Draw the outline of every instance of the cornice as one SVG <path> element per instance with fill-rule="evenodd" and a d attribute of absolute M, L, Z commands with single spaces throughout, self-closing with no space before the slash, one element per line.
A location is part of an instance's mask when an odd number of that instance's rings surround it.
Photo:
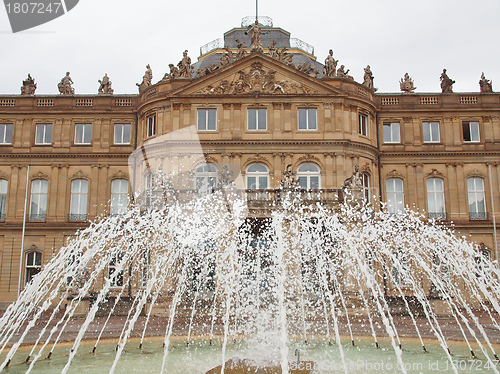
<path fill-rule="evenodd" d="M 388 157 L 413 157 L 411 158 L 420 157 L 440 157 L 449 156 L 453 157 L 462 156 L 466 157 L 471 156 L 500 156 L 500 151 L 469 151 L 465 152 L 463 151 L 449 152 L 451 151 L 445 152 L 385 152 L 381 151 L 380 154 L 381 157 L 387 156 Z"/>
<path fill-rule="evenodd" d="M 74 153 L 68 154 L 64 153 L 50 154 L 22 153 L 1 153 L 0 158 L 7 159 L 57 159 L 90 158 L 128 158 L 132 153 L 132 152 L 124 154 L 108 154 L 110 153 L 88 154 Z"/>
<path fill-rule="evenodd" d="M 173 141 L 161 142 L 151 145 L 144 145 L 147 150 L 165 149 L 165 144 L 172 146 L 186 146 L 196 144 L 200 144 L 205 147 L 211 147 L 218 146 L 225 147 L 229 146 L 234 147 L 247 147 L 250 145 L 265 147 L 262 149 L 268 149 L 274 146 L 314 146 L 317 150 L 319 147 L 332 146 L 341 146 L 345 148 L 350 147 L 367 150 L 377 155 L 380 154 L 380 150 L 376 146 L 344 140 L 239 140 L 241 141 L 228 140 L 204 141 L 206 140 L 196 141 Z M 321 153 L 325 151 L 317 151 Z"/>

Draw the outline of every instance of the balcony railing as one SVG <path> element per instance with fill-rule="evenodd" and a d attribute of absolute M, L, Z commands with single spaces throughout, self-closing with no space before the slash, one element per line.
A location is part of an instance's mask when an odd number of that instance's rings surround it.
<path fill-rule="evenodd" d="M 472 222 L 472 220 L 477 221 L 481 221 L 488 220 L 488 213 L 486 212 L 469 212 L 469 217 Z"/>
<path fill-rule="evenodd" d="M 429 212 L 428 214 L 428 218 L 440 221 L 446 221 L 448 220 L 448 216 L 446 212 Z"/>
<path fill-rule="evenodd" d="M 279 189 L 253 190 L 248 189 L 242 190 L 232 190 L 230 194 L 225 193 L 220 189 L 214 189 L 213 191 L 201 192 L 197 190 L 173 190 L 166 193 L 160 190 L 156 191 L 148 191 L 142 194 L 137 200 L 138 203 L 145 207 L 149 208 L 175 202 L 187 202 L 193 199 L 209 196 L 215 194 L 224 193 L 221 198 L 228 201 L 233 201 L 239 199 L 246 201 L 249 206 L 260 207 L 281 206 L 286 194 L 292 202 L 300 202 L 308 204 L 314 204 L 318 203 L 332 205 L 336 205 L 342 203 L 344 198 L 342 190 L 338 189 L 297 190 L 287 192 Z"/>
<path fill-rule="evenodd" d="M 28 217 L 27 216 L 29 222 L 45 222 L 46 220 L 46 214 L 29 214 Z"/>
<path fill-rule="evenodd" d="M 87 220 L 87 214 L 68 214 L 68 222 L 86 222 Z"/>

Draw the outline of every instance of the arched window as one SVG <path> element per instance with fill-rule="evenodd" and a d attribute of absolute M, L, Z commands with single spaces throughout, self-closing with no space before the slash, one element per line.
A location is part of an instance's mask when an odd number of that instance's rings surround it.
<path fill-rule="evenodd" d="M 41 252 L 33 251 L 35 252 L 30 252 L 26 254 L 25 278 L 25 284 L 29 283 L 35 275 L 39 273 L 41 269 L 41 266 L 42 256 Z"/>
<path fill-rule="evenodd" d="M 404 210 L 404 199 L 403 180 L 398 178 L 391 178 L 386 180 L 387 198 L 387 206 L 388 212 L 393 214 L 402 213 Z"/>
<path fill-rule="evenodd" d="M 46 220 L 47 199 L 48 189 L 48 180 L 37 179 L 32 181 L 31 189 L 30 212 L 29 221 L 40 221 L 42 222 Z"/>
<path fill-rule="evenodd" d="M 487 216 L 485 200 L 485 196 L 484 183 L 483 179 L 478 177 L 467 178 L 468 199 L 469 207 L 469 215 L 471 220 L 486 220 Z"/>
<path fill-rule="evenodd" d="M 392 270 L 393 282 L 395 285 L 402 286 L 408 285 L 409 281 L 408 280 L 408 272 L 409 268 L 408 259 L 405 253 L 400 249 L 393 252 L 392 263 Z"/>
<path fill-rule="evenodd" d="M 363 197 L 365 201 L 365 202 L 369 203 L 370 201 L 370 178 L 368 174 L 366 173 L 360 173 L 361 184 L 362 184 Z"/>
<path fill-rule="evenodd" d="M 204 193 L 212 193 L 217 186 L 218 178 L 218 172 L 216 167 L 212 164 L 203 164 L 198 166 L 195 170 L 195 188 L 197 192 Z"/>
<path fill-rule="evenodd" d="M 6 212 L 7 194 L 8 186 L 8 181 L 1 178 L 0 183 L 0 221 L 4 221 L 5 220 Z"/>
<path fill-rule="evenodd" d="M 110 260 L 108 266 L 108 277 L 110 281 L 110 286 L 115 287 L 119 287 L 123 286 L 124 282 L 124 273 L 123 269 L 124 267 L 123 260 L 124 254 L 121 252 L 116 252 L 110 255 Z"/>
<path fill-rule="evenodd" d="M 299 166 L 297 170 L 297 174 L 299 181 L 300 188 L 305 189 L 320 189 L 320 170 L 316 164 L 310 163 L 306 163 Z"/>
<path fill-rule="evenodd" d="M 68 217 L 69 221 L 86 221 L 87 217 L 88 195 L 88 181 L 84 179 L 77 179 L 72 181 L 71 186 L 71 200 L 70 213 Z"/>
<path fill-rule="evenodd" d="M 427 181 L 427 190 L 428 212 L 428 217 L 440 220 L 445 220 L 446 218 L 445 204 L 444 191 L 444 184 L 443 179 L 439 178 L 428 178 Z"/>
<path fill-rule="evenodd" d="M 128 201 L 128 181 L 124 179 L 114 179 L 111 184 L 111 200 L 110 211 L 111 215 L 120 215 L 125 213 L 127 209 Z"/>
<path fill-rule="evenodd" d="M 482 245 L 481 246 L 476 254 L 475 258 L 476 266 L 476 277 L 483 280 L 489 284 L 491 280 L 492 266 L 490 258 L 490 251 Z"/>
<path fill-rule="evenodd" d="M 256 163 L 251 165 L 247 168 L 246 175 L 247 189 L 256 190 L 264 190 L 269 188 L 269 170 L 264 164 Z"/>
<path fill-rule="evenodd" d="M 155 174 L 153 173 L 147 173 L 145 177 L 145 190 L 148 191 L 152 190 L 155 184 Z"/>

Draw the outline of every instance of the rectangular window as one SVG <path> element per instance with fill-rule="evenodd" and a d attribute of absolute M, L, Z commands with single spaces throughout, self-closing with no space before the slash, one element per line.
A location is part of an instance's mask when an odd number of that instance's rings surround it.
<path fill-rule="evenodd" d="M 317 111 L 316 107 L 311 109 L 298 109 L 298 129 L 301 130 L 317 130 Z"/>
<path fill-rule="evenodd" d="M 359 122 L 359 134 L 364 136 L 368 136 L 368 127 L 367 129 L 368 123 L 368 116 L 364 114 L 359 114 L 358 118 Z"/>
<path fill-rule="evenodd" d="M 400 124 L 397 122 L 393 123 L 384 123 L 383 127 L 384 139 L 384 143 L 400 143 Z"/>
<path fill-rule="evenodd" d="M 480 141 L 479 132 L 479 123 L 477 122 L 470 122 L 464 121 L 463 124 L 463 136 L 464 142 L 478 142 Z"/>
<path fill-rule="evenodd" d="M 147 137 L 150 137 L 155 135 L 156 133 L 156 115 L 150 115 L 152 116 L 147 117 Z"/>
<path fill-rule="evenodd" d="M 87 145 L 91 144 L 91 133 L 92 125 L 90 124 L 76 124 L 75 127 L 75 139 L 74 143 L 77 144 L 83 144 Z"/>
<path fill-rule="evenodd" d="M 215 109 L 198 109 L 197 114 L 198 112 L 198 125 L 197 127 L 198 131 L 215 131 L 216 129 L 216 116 L 217 110 Z"/>
<path fill-rule="evenodd" d="M 129 124 L 115 124 L 114 129 L 114 144 L 130 144 L 131 136 L 131 125 Z"/>
<path fill-rule="evenodd" d="M 439 123 L 440 122 L 423 122 L 423 138 L 425 143 L 440 143 Z"/>
<path fill-rule="evenodd" d="M 267 110 L 265 109 L 248 109 L 248 130 L 267 130 Z"/>
<path fill-rule="evenodd" d="M 35 144 L 40 145 L 50 145 L 52 141 L 52 124 L 36 124 Z"/>
<path fill-rule="evenodd" d="M 12 140 L 13 126 L 12 124 L 0 124 L 0 144 L 12 144 Z"/>

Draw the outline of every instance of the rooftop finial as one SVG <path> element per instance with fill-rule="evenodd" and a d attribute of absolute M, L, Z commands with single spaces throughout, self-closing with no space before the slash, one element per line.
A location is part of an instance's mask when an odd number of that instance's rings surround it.
<path fill-rule="evenodd" d="M 256 22 L 258 22 L 258 0 L 256 0 Z"/>

